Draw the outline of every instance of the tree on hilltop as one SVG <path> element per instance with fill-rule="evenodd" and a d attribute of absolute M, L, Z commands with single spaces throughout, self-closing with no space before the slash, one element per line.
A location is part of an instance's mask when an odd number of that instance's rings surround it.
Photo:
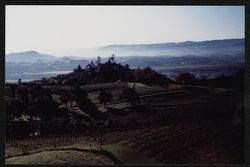
<path fill-rule="evenodd" d="M 137 105 L 136 104 L 140 102 L 139 93 L 136 92 L 134 87 L 132 88 L 127 87 L 127 88 L 124 89 L 121 95 L 122 98 L 126 98 L 130 104 L 133 108 Z"/>
<path fill-rule="evenodd" d="M 78 66 L 75 70 L 74 68 L 74 72 L 81 72 L 82 70 L 82 68 L 79 64 Z"/>
<path fill-rule="evenodd" d="M 189 84 L 193 82 L 195 78 L 191 73 L 187 72 L 183 72 L 178 74 L 177 74 L 175 78 L 175 79 L 177 83 L 185 84 Z"/>
<path fill-rule="evenodd" d="M 112 94 L 108 92 L 104 91 L 101 91 L 98 97 L 99 101 L 104 104 L 105 108 L 107 103 L 108 102 L 111 100 L 112 100 Z"/>

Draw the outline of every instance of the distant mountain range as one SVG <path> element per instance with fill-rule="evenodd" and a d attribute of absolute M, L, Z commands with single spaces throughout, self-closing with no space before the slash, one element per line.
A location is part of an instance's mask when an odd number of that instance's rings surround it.
<path fill-rule="evenodd" d="M 244 53 L 245 39 L 223 39 L 225 40 L 220 40 L 202 41 L 198 42 L 190 41 L 175 43 L 168 43 L 148 44 L 116 45 L 112 45 L 99 48 L 98 50 L 101 54 L 102 51 L 104 55 L 106 53 L 110 54 L 114 53 L 120 56 L 132 56 L 130 55 L 139 56 L 178 56 L 195 55 L 200 56 L 207 55 L 224 54 L 228 55 L 229 54 L 233 54 Z"/>
<path fill-rule="evenodd" d="M 95 60 L 97 56 L 103 56 L 102 61 L 107 60 L 107 56 L 114 53 L 116 56 L 116 61 L 122 64 L 128 64 L 133 68 L 144 67 L 149 66 L 165 74 L 170 75 L 186 70 L 193 72 L 212 75 L 232 73 L 233 72 L 240 68 L 244 68 L 245 43 L 245 39 L 228 39 L 224 40 L 218 40 L 195 42 L 190 41 L 177 43 L 171 43 L 131 45 L 113 45 L 102 47 L 92 52 L 96 52 L 96 56 L 91 60 Z M 26 51 L 28 52 L 13 53 L 6 55 L 6 80 L 17 80 L 18 78 L 27 79 L 39 79 L 44 76 L 46 77 L 53 76 L 57 74 L 64 73 L 71 71 L 79 65 L 85 67 L 90 61 L 90 59 L 72 56 L 64 57 L 56 57 L 48 54 L 44 54 L 33 51 Z"/>
<path fill-rule="evenodd" d="M 152 50 L 153 49 L 164 49 L 168 47 L 198 47 L 196 46 L 203 47 L 207 47 L 213 48 L 217 47 L 234 46 L 240 45 L 244 44 L 244 40 L 243 38 L 241 39 L 230 39 L 216 40 L 198 41 L 194 41 L 176 42 L 163 43 L 147 44 L 140 44 L 116 45 L 112 45 L 101 47 L 100 49 L 120 48 L 126 49 L 130 49 L 134 48 L 135 49 L 143 49 L 147 48 Z"/>
<path fill-rule="evenodd" d="M 52 61 L 54 61 L 58 58 L 51 55 L 46 54 L 42 54 L 35 51 L 28 51 L 26 52 L 12 53 L 7 55 L 6 58 L 6 62 L 12 62 L 17 63 L 26 62 L 33 63 L 39 61 L 47 62 Z"/>

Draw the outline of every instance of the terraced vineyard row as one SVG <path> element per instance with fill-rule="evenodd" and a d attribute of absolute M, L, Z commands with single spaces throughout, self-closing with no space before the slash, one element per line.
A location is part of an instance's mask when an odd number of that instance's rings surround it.
<path fill-rule="evenodd" d="M 143 134 L 152 135 L 157 133 L 163 130 L 167 130 L 172 129 L 176 126 L 179 126 L 177 125 L 164 125 L 166 126 L 162 126 L 151 128 L 140 128 L 132 130 L 115 131 L 99 133 L 85 134 L 78 133 L 63 135 L 50 135 L 32 138 L 33 137 L 30 137 L 26 139 L 16 140 L 12 140 L 6 141 L 6 148 L 11 147 L 17 148 L 26 151 L 49 147 L 49 148 L 53 147 L 57 147 L 74 144 L 76 143 L 83 142 L 88 143 L 86 144 L 93 143 L 104 144 L 115 143 L 121 141 L 126 141 L 129 139 L 133 139 L 137 140 L 136 136 L 137 137 Z"/>
<path fill-rule="evenodd" d="M 218 120 L 207 120 L 191 122 L 178 123 L 145 128 L 140 128 L 132 130 L 115 131 L 87 134 L 80 134 L 60 135 L 46 136 L 21 140 L 6 141 L 6 148 L 11 147 L 23 150 L 24 152 L 49 148 L 51 149 L 63 146 L 78 144 L 88 147 L 91 145 L 97 147 L 102 145 L 119 143 L 125 147 L 133 150 L 139 154 L 144 154 L 153 163 L 226 163 L 239 162 L 241 155 L 237 150 L 241 150 L 238 140 L 242 138 L 237 130 L 232 129 L 230 120 L 216 119 Z"/>
<path fill-rule="evenodd" d="M 238 141 L 230 143 L 230 146 L 235 147 L 230 149 L 226 144 L 229 138 L 238 134 L 237 132 L 231 129 L 230 122 L 226 121 L 218 120 L 211 120 L 213 121 L 208 121 L 188 123 L 180 124 L 175 126 L 158 129 L 149 132 L 145 134 L 142 134 L 126 141 L 123 144 L 133 149 L 139 153 L 137 154 L 145 154 L 145 156 L 153 162 L 162 163 L 228 163 L 237 162 L 240 156 L 234 155 L 230 155 L 233 149 L 239 147 Z"/>
<path fill-rule="evenodd" d="M 139 128 L 134 130 L 114 131 L 104 133 L 100 133 L 84 134 L 78 133 L 62 135 L 51 135 L 43 136 L 35 138 L 30 138 L 32 137 L 22 140 L 11 140 L 7 141 L 6 145 L 17 145 L 15 146 L 22 145 L 19 143 L 25 142 L 27 146 L 28 145 L 33 145 L 32 143 L 37 144 L 35 145 L 41 146 L 40 144 L 44 145 L 48 144 L 49 145 L 54 142 L 59 144 L 60 143 L 65 144 L 70 143 L 68 144 L 73 143 L 77 141 L 85 141 L 83 140 L 89 141 L 87 140 L 99 141 L 102 143 L 115 143 L 113 142 L 124 140 L 129 138 L 131 140 L 125 141 L 128 142 L 138 142 L 140 138 L 142 139 L 149 136 L 160 138 L 162 137 L 160 136 L 166 135 L 163 133 L 167 133 L 169 134 L 173 132 L 177 132 L 185 127 L 185 129 L 186 129 L 195 125 L 192 124 L 202 124 L 202 122 L 192 123 L 187 123 L 172 124 L 163 126 L 146 128 Z"/>
<path fill-rule="evenodd" d="M 6 148 L 11 147 L 17 148 L 22 150 L 27 151 L 48 147 L 49 148 L 57 147 L 74 144 L 79 143 L 79 142 L 87 144 L 87 145 L 91 143 L 104 144 L 115 143 L 138 135 L 143 132 L 145 132 L 148 130 L 145 128 L 143 129 L 130 130 L 122 131 L 114 131 L 103 133 L 91 133 L 93 134 L 78 133 L 63 135 L 50 135 L 33 138 L 31 137 L 26 139 L 16 140 L 12 140 L 6 141 Z"/>

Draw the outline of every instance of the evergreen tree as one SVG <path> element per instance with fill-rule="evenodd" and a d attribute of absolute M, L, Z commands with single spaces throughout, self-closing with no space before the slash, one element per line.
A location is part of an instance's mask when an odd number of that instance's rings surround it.
<path fill-rule="evenodd" d="M 111 100 L 112 100 L 112 94 L 108 92 L 104 91 L 101 91 L 98 97 L 99 101 L 104 104 L 105 108 L 107 103 L 108 102 Z"/>

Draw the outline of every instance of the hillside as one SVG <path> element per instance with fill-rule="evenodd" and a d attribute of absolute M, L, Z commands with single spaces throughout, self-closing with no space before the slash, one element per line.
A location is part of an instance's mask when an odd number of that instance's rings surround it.
<path fill-rule="evenodd" d="M 58 59 L 57 57 L 51 55 L 39 53 L 35 51 L 27 51 L 25 52 L 13 53 L 6 55 L 6 62 L 19 63 L 24 62 L 33 63 L 41 61 L 41 62 L 45 62 L 54 61 Z"/>
<path fill-rule="evenodd" d="M 72 86 L 77 84 L 81 85 L 85 85 L 97 83 L 114 82 L 139 82 L 149 84 L 155 84 L 162 85 L 167 84 L 172 81 L 167 77 L 163 75 L 148 67 L 141 69 L 140 68 L 136 69 L 131 69 L 128 64 L 124 65 L 115 62 L 115 57 L 113 56 L 106 62 L 101 63 L 100 59 L 97 59 L 95 63 L 92 61 L 83 68 L 79 65 L 71 73 L 55 76 L 57 77 L 52 77 L 48 79 L 43 79 L 41 82 L 45 85 L 68 85 Z"/>
<path fill-rule="evenodd" d="M 79 66 L 72 73 L 34 82 L 17 84 L 6 84 L 6 131 L 7 137 L 5 158 L 7 164 L 118 164 L 170 164 L 177 163 L 204 164 L 217 163 L 230 164 L 243 162 L 243 93 L 236 89 L 231 89 L 196 86 L 192 86 L 185 84 L 172 84 L 166 83 L 161 85 L 167 78 L 150 68 L 138 69 L 131 69 L 115 62 L 113 56 L 106 62 L 92 62 L 84 69 Z M 131 86 L 139 100 L 131 104 L 131 95 L 126 96 L 125 90 L 131 90 Z M 100 98 L 101 92 L 106 92 L 112 96 L 104 103 Z M 243 81 L 242 77 L 230 77 L 234 81 Z M 227 77 L 222 77 L 224 84 Z M 128 82 L 131 78 L 134 82 Z"/>

